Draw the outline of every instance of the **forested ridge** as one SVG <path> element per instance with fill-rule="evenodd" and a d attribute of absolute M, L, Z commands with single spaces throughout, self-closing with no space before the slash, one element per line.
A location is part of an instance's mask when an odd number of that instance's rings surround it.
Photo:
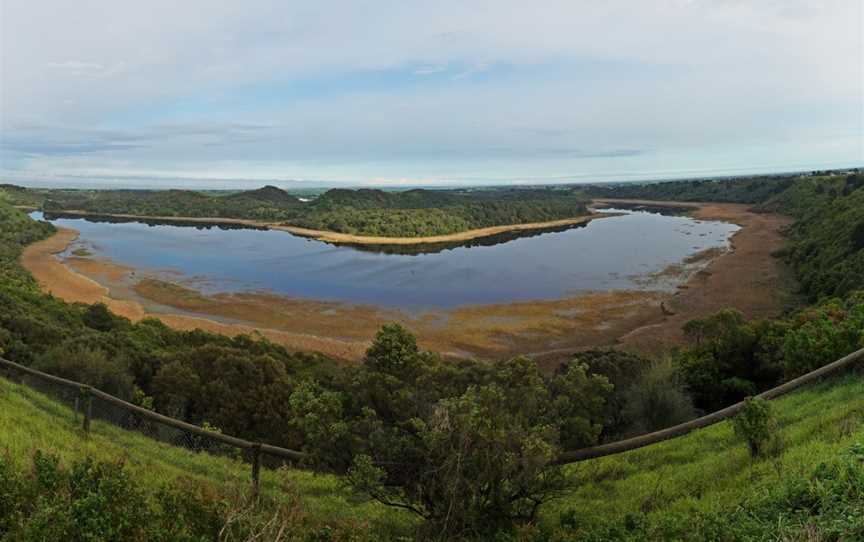
<path fill-rule="evenodd" d="M 359 235 L 402 237 L 435 236 L 494 226 L 543 222 L 576 217 L 586 214 L 585 198 L 573 190 L 541 189 L 437 190 L 420 189 L 390 192 L 372 189 L 332 189 L 310 202 L 305 202 L 276 187 L 268 186 L 255 190 L 227 194 L 198 192 L 186 190 L 64 190 L 32 189 L 3 185 L 0 189 L 17 204 L 40 207 L 46 211 L 81 211 L 96 214 L 119 214 L 151 217 L 231 218 L 281 223 L 287 225 Z"/>
<path fill-rule="evenodd" d="M 488 364 L 469 360 L 451 361 L 418 349 L 415 337 L 398 325 L 387 326 L 378 334 L 361 365 L 344 367 L 320 355 L 295 353 L 261 339 L 175 331 L 152 319 L 134 324 L 100 306 L 71 305 L 41 293 L 32 278 L 16 263 L 23 246 L 51 234 L 52 226 L 35 222 L 0 200 L 0 352 L 9 359 L 94 386 L 147 407 L 198 424 L 207 423 L 235 436 L 306 450 L 316 458 L 309 467 L 340 474 L 353 489 L 383 503 L 411 511 L 424 521 L 418 535 L 513 540 L 513 526 L 530 524 L 541 507 L 573 490 L 572 471 L 552 464 L 560 452 L 668 426 L 737 401 L 805 373 L 864 346 L 864 278 L 861 274 L 864 186 L 859 175 L 796 178 L 782 190 L 766 189 L 756 203 L 764 210 L 787 212 L 796 218 L 786 255 L 801 280 L 802 292 L 815 303 L 776 320 L 748 321 L 732 309 L 686 324 L 687 346 L 658 361 L 611 350 L 578 353 L 551 374 L 542 373 L 531 359 L 519 358 Z M 534 531 L 533 540 L 642 540 L 657 537 L 712 539 L 712 533 L 741 531 L 741 539 L 774 539 L 783 527 L 796 532 L 797 519 L 786 526 L 734 514 L 735 502 L 708 518 L 651 513 L 651 509 L 622 511 L 620 522 L 598 527 L 562 515 L 557 534 Z M 785 497 L 764 504 L 768 516 L 796 518 L 822 533 L 864 533 L 864 515 L 833 516 L 830 509 L 809 508 Z M 783 442 L 764 440 L 773 416 L 758 403 L 739 425 L 756 462 L 782 454 Z M 834 493 L 817 496 L 851 509 L 864 509 L 864 468 L 854 460 Z M 728 202 L 732 191 L 753 192 L 749 180 L 729 186 L 715 199 Z M 794 474 L 800 496 L 810 490 L 808 474 Z M 861 431 L 861 416 L 850 418 L 850 432 Z M 834 272 L 849 260 L 848 274 Z M 6 524 L 0 516 L 0 538 Z"/>

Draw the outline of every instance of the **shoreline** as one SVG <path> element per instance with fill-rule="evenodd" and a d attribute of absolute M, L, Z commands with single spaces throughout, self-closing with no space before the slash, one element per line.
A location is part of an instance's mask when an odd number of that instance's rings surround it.
<path fill-rule="evenodd" d="M 148 216 L 128 214 L 98 213 L 76 210 L 44 211 L 43 212 L 83 217 L 97 217 L 146 220 L 165 222 L 236 225 L 253 227 L 286 232 L 297 236 L 334 244 L 377 245 L 418 245 L 462 242 L 511 232 L 541 230 L 585 224 L 597 219 L 617 216 L 612 213 L 593 213 L 577 217 L 544 222 L 505 225 L 474 229 L 451 234 L 419 237 L 391 237 L 358 235 L 286 225 L 276 222 L 257 221 L 248 219 L 164 216 Z"/>
<path fill-rule="evenodd" d="M 62 251 L 78 237 L 73 230 L 60 229 L 55 236 L 26 247 L 21 263 L 36 277 L 43 289 L 69 301 L 104 302 L 117 313 L 136 320 L 152 316 L 179 330 L 199 328 L 227 335 L 259 334 L 290 349 L 319 351 L 346 361 L 360 360 L 376 331 L 385 323 L 398 321 L 415 333 L 422 348 L 453 357 L 474 357 L 491 360 L 529 354 L 548 369 L 579 351 L 590 348 L 616 347 L 655 355 L 682 342 L 681 326 L 689 319 L 703 317 L 725 307 L 734 307 L 750 318 L 777 314 L 781 311 L 779 262 L 770 255 L 783 241 L 780 232 L 790 220 L 778 216 L 752 213 L 742 204 L 685 204 L 694 209 L 694 220 L 722 220 L 743 226 L 730 240 L 730 249 L 707 259 L 698 270 L 684 277 L 676 291 L 626 290 L 581 293 L 567 298 L 460 307 L 411 315 L 384 307 L 361 306 L 261 293 L 208 295 L 171 283 L 131 284 L 130 269 L 106 260 L 73 257 L 63 261 L 53 255 Z M 115 280 L 127 280 L 118 291 Z M 129 300 L 123 292 L 138 293 Z"/>
<path fill-rule="evenodd" d="M 188 331 L 199 329 L 233 337 L 242 334 L 262 336 L 274 342 L 290 348 L 323 352 L 341 360 L 352 360 L 363 354 L 369 345 L 364 342 L 349 341 L 276 329 L 261 328 L 245 324 L 223 323 L 205 316 L 193 316 L 181 314 L 153 312 L 137 301 L 113 298 L 109 289 L 90 277 L 75 271 L 56 256 L 77 239 L 79 234 L 76 230 L 58 227 L 56 235 L 26 246 L 20 258 L 20 264 L 33 275 L 43 292 L 49 293 L 70 303 L 104 303 L 112 312 L 136 322 L 146 318 L 156 318 L 174 329 Z"/>

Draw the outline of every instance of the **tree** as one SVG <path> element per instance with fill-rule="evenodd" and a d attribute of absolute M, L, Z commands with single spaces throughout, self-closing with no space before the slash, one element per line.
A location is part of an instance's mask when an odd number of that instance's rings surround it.
<path fill-rule="evenodd" d="M 532 520 L 538 507 L 564 490 L 569 485 L 562 469 L 551 464 L 559 452 L 557 428 L 540 420 L 530 423 L 526 417 L 513 412 L 507 392 L 498 385 L 469 388 L 462 396 L 441 401 L 427 420 L 412 420 L 411 431 L 422 452 L 408 470 L 377 461 L 372 454 L 357 455 L 347 477 L 354 486 L 385 504 L 408 509 L 427 519 L 437 531 L 449 533 L 491 532 L 516 520 Z"/>
<path fill-rule="evenodd" d="M 364 365 L 371 370 L 382 372 L 400 378 L 409 377 L 416 368 L 418 363 L 419 349 L 415 337 L 400 325 L 394 323 L 383 326 L 376 336 L 365 357 Z"/>
<path fill-rule="evenodd" d="M 98 331 L 106 332 L 118 328 L 129 321 L 124 318 L 120 317 L 113 314 L 104 303 L 97 303 L 88 306 L 83 315 L 83 323 L 87 326 Z"/>
<path fill-rule="evenodd" d="M 519 357 L 488 368 L 465 362 L 452 364 L 418 349 L 413 335 L 396 325 L 383 328 L 371 346 L 364 362 L 351 379 L 345 396 L 337 396 L 313 385 L 299 387 L 291 399 L 292 416 L 304 430 L 308 447 L 329 467 L 326 457 L 350 449 L 347 479 L 357 489 L 388 505 L 411 510 L 426 519 L 431 529 L 448 534 L 491 531 L 515 521 L 532 519 L 541 503 L 557 496 L 569 483 L 561 469 L 553 464 L 562 447 L 580 447 L 596 443 L 604 417 L 605 399 L 612 387 L 604 377 L 588 374 L 584 366 L 577 364 L 550 379 L 542 374 L 534 361 Z"/>

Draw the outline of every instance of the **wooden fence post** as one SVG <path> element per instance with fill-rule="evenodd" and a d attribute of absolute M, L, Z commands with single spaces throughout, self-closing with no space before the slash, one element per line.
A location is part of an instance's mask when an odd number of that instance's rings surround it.
<path fill-rule="evenodd" d="M 254 443 L 251 448 L 252 456 L 252 495 L 253 499 L 257 499 L 260 494 L 260 478 L 261 456 L 262 443 Z"/>
<path fill-rule="evenodd" d="M 86 434 L 89 434 L 91 425 L 92 411 L 92 401 L 91 388 L 88 386 L 81 386 L 81 394 L 83 401 L 82 409 L 83 411 L 83 429 Z"/>

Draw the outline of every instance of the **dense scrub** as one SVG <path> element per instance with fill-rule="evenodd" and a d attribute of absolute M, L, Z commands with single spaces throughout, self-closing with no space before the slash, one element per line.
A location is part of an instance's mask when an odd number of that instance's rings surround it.
<path fill-rule="evenodd" d="M 46 211 L 82 211 L 98 214 L 123 214 L 156 217 L 226 218 L 281 222 L 288 225 L 360 235 L 407 237 L 444 235 L 474 229 L 503 225 L 542 222 L 575 217 L 586 213 L 584 198 L 570 190 L 534 189 L 498 189 L 482 191 L 464 191 L 412 190 L 395 192 L 367 189 L 356 190 L 332 189 L 307 204 L 278 188 L 269 186 L 256 190 L 228 194 L 195 192 L 184 190 L 31 190 L 4 184 L 0 191 L 17 204 L 41 206 Z"/>
<path fill-rule="evenodd" d="M 843 296 L 854 290 L 864 288 L 864 173 L 845 176 L 811 177 L 801 178 L 788 190 L 762 204 L 763 209 L 791 214 L 796 220 L 790 232 L 791 241 L 786 256 L 796 271 L 804 293 L 813 301 L 826 296 Z"/>

